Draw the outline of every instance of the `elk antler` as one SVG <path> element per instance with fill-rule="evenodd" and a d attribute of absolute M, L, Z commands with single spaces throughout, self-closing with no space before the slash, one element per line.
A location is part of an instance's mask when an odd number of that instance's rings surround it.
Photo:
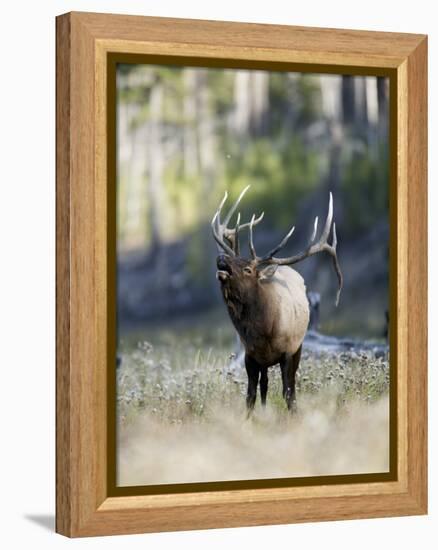
<path fill-rule="evenodd" d="M 232 256 L 239 255 L 239 240 L 238 235 L 240 230 L 250 227 L 251 223 L 256 226 L 263 219 L 264 213 L 261 214 L 258 218 L 251 221 L 251 222 L 240 225 L 240 213 L 238 213 L 236 224 L 234 228 L 228 228 L 228 224 L 235 212 L 241 200 L 251 185 L 247 185 L 241 193 L 226 215 L 222 223 L 220 217 L 221 211 L 228 197 L 228 193 L 226 192 L 212 220 L 211 224 L 214 238 L 219 246 L 226 252 Z"/>
<path fill-rule="evenodd" d="M 338 280 L 338 289 L 336 299 L 336 306 L 338 305 L 339 299 L 343 284 L 343 278 L 336 252 L 337 242 L 336 227 L 334 221 L 332 225 L 333 216 L 333 200 L 332 193 L 330 192 L 328 213 L 323 231 L 318 242 L 314 243 L 316 237 L 318 225 L 318 217 L 315 218 L 313 230 L 308 247 L 302 252 L 293 256 L 285 258 L 275 258 L 274 255 L 284 247 L 294 231 L 294 226 L 278 245 L 262 258 L 258 259 L 259 264 L 291 265 L 320 252 L 325 251 L 329 253 L 332 257 L 334 266 Z M 332 226 L 332 242 L 331 246 L 328 242 L 329 233 Z M 252 240 L 252 229 L 250 225 L 250 244 Z M 256 258 L 255 253 L 252 248 L 253 258 Z"/>

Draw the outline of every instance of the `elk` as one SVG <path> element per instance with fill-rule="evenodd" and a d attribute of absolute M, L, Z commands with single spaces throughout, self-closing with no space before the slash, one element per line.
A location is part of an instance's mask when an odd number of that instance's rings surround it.
<path fill-rule="evenodd" d="M 265 406 L 268 387 L 268 368 L 280 364 L 282 378 L 283 394 L 288 409 L 292 412 L 296 410 L 295 389 L 295 379 L 300 360 L 302 345 L 309 323 L 309 305 L 304 281 L 301 275 L 290 266 L 320 252 L 327 252 L 332 258 L 338 281 L 336 301 L 338 305 L 343 279 L 336 252 L 337 244 L 336 228 L 333 219 L 333 198 L 330 192 L 327 218 L 320 238 L 316 241 L 318 229 L 318 217 L 315 218 L 310 242 L 305 250 L 293 256 L 281 258 L 275 256 L 285 246 L 296 227 L 292 227 L 279 244 L 263 256 L 258 256 L 254 246 L 253 236 L 254 228 L 263 218 L 263 213 L 257 218 L 253 215 L 250 222 L 240 224 L 241 217 L 239 212 L 235 227 L 227 227 L 248 187 L 247 185 L 221 222 L 221 213 L 228 196 L 226 192 L 211 222 L 212 231 L 220 252 L 216 260 L 217 270 L 216 275 L 231 320 L 245 349 L 245 366 L 248 378 L 246 403 L 249 416 L 255 405 L 258 383 L 260 387 L 261 404 Z M 240 256 L 239 232 L 248 228 L 250 259 Z M 332 243 L 327 242 L 332 229 Z"/>

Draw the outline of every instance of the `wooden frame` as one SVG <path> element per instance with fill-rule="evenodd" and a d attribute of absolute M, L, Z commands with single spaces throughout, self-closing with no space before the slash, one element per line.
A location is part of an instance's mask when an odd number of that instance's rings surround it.
<path fill-rule="evenodd" d="M 71 13 L 57 17 L 57 509 L 56 530 L 68 537 L 285 523 L 308 521 L 420 514 L 427 513 L 427 121 L 427 37 L 420 35 L 322 29 L 80 13 Z M 277 488 L 259 488 L 134 496 L 108 496 L 107 449 L 107 316 L 113 304 L 107 298 L 107 266 L 113 259 L 107 255 L 107 94 L 106 87 L 108 55 L 114 52 L 205 59 L 206 63 L 218 58 L 245 63 L 287 63 L 294 68 L 310 63 L 316 72 L 381 71 L 396 81 L 396 125 L 394 163 L 396 176 L 396 211 L 390 220 L 396 230 L 397 287 L 396 291 L 397 329 L 394 335 L 397 346 L 397 376 L 394 382 L 397 393 L 397 459 L 396 480 Z"/>

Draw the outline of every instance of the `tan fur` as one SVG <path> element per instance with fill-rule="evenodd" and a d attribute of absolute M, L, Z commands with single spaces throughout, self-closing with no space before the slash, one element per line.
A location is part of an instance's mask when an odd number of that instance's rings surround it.
<path fill-rule="evenodd" d="M 260 283 L 266 295 L 267 304 L 271 304 L 276 313 L 276 333 L 277 346 L 292 354 L 296 352 L 301 345 L 308 327 L 309 319 L 309 308 L 305 284 L 301 275 L 293 269 L 287 266 L 280 266 L 277 271 L 274 277 L 269 280 Z"/>
<path fill-rule="evenodd" d="M 287 266 L 280 266 L 273 277 L 259 281 L 260 317 L 256 311 L 252 320 L 251 320 L 258 338 L 248 338 L 242 342 L 250 355 L 257 357 L 261 364 L 269 366 L 279 362 L 279 352 L 294 354 L 302 344 L 309 322 L 309 309 L 304 280 L 298 272 Z"/>

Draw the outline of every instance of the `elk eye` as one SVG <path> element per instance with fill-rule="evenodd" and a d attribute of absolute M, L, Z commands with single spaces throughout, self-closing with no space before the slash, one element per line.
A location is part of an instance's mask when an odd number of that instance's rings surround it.
<path fill-rule="evenodd" d="M 243 271 L 247 274 L 252 274 L 252 269 L 250 267 L 246 267 L 242 269 L 244 270 Z"/>

